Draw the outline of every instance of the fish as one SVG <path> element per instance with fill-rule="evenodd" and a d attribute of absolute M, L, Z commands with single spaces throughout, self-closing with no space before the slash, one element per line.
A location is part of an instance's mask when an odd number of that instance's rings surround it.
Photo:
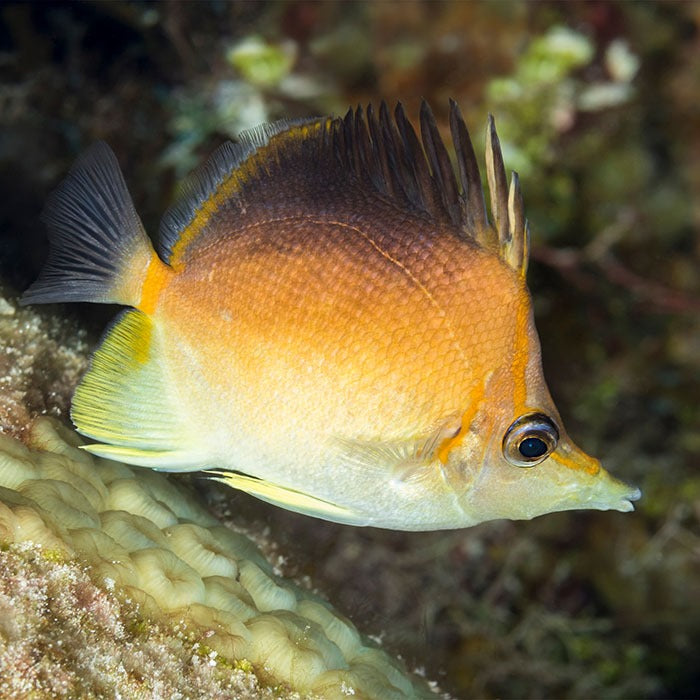
<path fill-rule="evenodd" d="M 179 197 L 162 218 L 154 247 L 136 212 L 114 153 L 101 141 L 81 156 L 48 202 L 43 216 L 49 235 L 49 256 L 36 282 L 23 294 L 22 304 L 84 301 L 127 306 L 107 329 L 74 393 L 70 416 L 78 432 L 95 442 L 83 446 L 91 454 L 161 471 L 199 473 L 283 508 L 339 523 L 410 531 L 463 528 L 494 519 L 524 519 L 568 509 L 631 510 L 641 491 L 616 479 L 571 441 L 547 388 L 526 278 L 530 236 L 517 172 L 508 180 L 493 116 L 487 119 L 485 160 L 490 206 L 487 211 L 479 166 L 467 127 L 457 103 L 449 101 L 449 127 L 454 164 L 429 105 L 423 101 L 416 130 L 401 105 L 350 109 L 345 116 L 279 121 L 242 133 L 236 142 L 226 142 L 183 183 Z"/>

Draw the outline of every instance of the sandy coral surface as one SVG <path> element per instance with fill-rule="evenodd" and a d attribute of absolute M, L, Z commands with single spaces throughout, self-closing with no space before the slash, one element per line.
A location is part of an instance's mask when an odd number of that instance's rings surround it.
<path fill-rule="evenodd" d="M 28 542 L 3 546 L 0 556 L 0 696 L 7 699 L 35 698 L 120 697 L 137 699 L 156 698 L 232 698 L 301 697 L 297 693 L 261 687 L 250 666 L 222 663 L 215 652 L 202 644 L 184 624 L 179 628 L 144 617 L 135 605 L 120 597 L 113 588 L 95 586 L 85 566 L 56 556 L 56 551 Z"/>

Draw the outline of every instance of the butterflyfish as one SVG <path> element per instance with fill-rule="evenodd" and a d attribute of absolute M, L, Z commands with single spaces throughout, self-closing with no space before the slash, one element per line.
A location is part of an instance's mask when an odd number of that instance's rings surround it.
<path fill-rule="evenodd" d="M 154 248 L 136 213 L 115 156 L 105 143 L 97 143 L 82 156 L 50 199 L 44 217 L 49 233 L 49 257 L 37 281 L 24 294 L 23 303 L 86 301 L 126 306 L 105 334 L 72 398 L 71 418 L 79 432 L 95 441 L 84 448 L 93 454 L 157 470 L 176 472 L 202 471 L 221 482 L 288 509 L 342 523 L 403 530 L 459 528 L 498 518 L 523 519 L 568 509 L 630 510 L 641 492 L 615 479 L 571 441 L 546 386 L 526 275 L 529 235 L 517 173 L 508 181 L 493 118 L 487 124 L 485 161 L 490 204 L 489 218 L 474 148 L 457 104 L 450 102 L 449 120 L 454 166 L 429 106 L 422 103 L 419 130 L 414 129 L 401 106 L 350 110 L 345 117 L 282 121 L 244 132 L 236 143 L 226 142 L 183 185 L 180 199 L 164 214 Z"/>

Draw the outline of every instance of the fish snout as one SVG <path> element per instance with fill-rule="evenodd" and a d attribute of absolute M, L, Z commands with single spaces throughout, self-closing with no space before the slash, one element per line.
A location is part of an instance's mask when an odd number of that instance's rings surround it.
<path fill-rule="evenodd" d="M 612 476 L 602 468 L 596 480 L 595 485 L 590 494 L 588 507 L 600 510 L 616 510 L 622 512 L 629 512 L 634 510 L 633 503 L 641 498 L 641 490 L 637 487 L 632 486 Z"/>
<path fill-rule="evenodd" d="M 570 476 L 570 498 L 576 503 L 571 508 L 579 508 L 628 512 L 634 510 L 633 502 L 640 499 L 641 493 L 639 488 L 626 484 L 613 476 L 603 467 L 598 459 L 587 454 L 568 439 L 562 442 L 550 458 Z"/>

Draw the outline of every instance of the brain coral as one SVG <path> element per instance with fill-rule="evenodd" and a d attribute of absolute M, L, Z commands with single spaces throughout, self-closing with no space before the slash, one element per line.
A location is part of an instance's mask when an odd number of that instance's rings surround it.
<path fill-rule="evenodd" d="M 412 677 L 394 660 L 360 635 L 354 626 L 320 598 L 281 578 L 249 539 L 221 525 L 188 494 L 161 474 L 95 458 L 77 448 L 80 438 L 53 420 L 40 417 L 25 435 L 28 446 L 6 435 L 0 437 L 0 677 L 6 697 L 26 697 L 29 683 L 31 697 L 119 696 L 134 697 L 337 697 L 396 698 L 435 697 L 431 688 L 420 679 Z"/>

